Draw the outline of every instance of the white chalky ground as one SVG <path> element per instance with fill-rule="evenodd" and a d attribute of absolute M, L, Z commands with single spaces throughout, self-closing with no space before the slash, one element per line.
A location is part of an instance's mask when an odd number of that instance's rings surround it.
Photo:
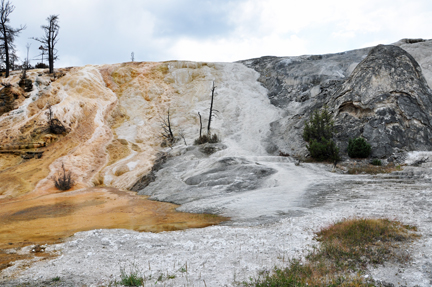
<path fill-rule="evenodd" d="M 334 184 L 326 184 L 322 187 L 316 186 L 305 195 L 305 200 L 310 200 L 310 206 L 304 209 L 300 216 L 282 219 L 278 222 L 259 226 L 216 226 L 200 229 L 193 229 L 182 231 L 156 233 L 141 233 L 128 230 L 97 230 L 78 233 L 65 243 L 47 247 L 47 251 L 60 253 L 59 257 L 53 260 L 34 263 L 31 267 L 20 273 L 19 278 L 21 282 L 36 280 L 43 281 L 59 276 L 62 282 L 92 286 L 103 286 L 119 278 L 121 267 L 127 271 L 138 270 L 139 274 L 146 277 L 148 286 L 233 286 L 235 281 L 243 281 L 275 266 L 284 266 L 289 258 L 300 258 L 314 242 L 313 232 L 335 221 L 348 217 L 358 216 L 371 217 L 384 217 L 400 220 L 404 223 L 417 225 L 422 237 L 413 244 L 408 247 L 413 259 L 411 264 L 404 266 L 386 265 L 377 269 L 370 269 L 374 279 L 409 286 L 432 286 L 432 266 L 430 256 L 432 256 L 432 217 L 430 211 L 432 207 L 432 190 L 429 182 L 422 180 L 400 179 L 395 177 L 381 176 L 374 178 L 370 176 L 346 176 L 341 179 L 335 178 Z M 1 277 L 5 277 L 19 269 L 20 262 L 4 271 Z M 162 281 L 157 281 L 162 273 Z"/>

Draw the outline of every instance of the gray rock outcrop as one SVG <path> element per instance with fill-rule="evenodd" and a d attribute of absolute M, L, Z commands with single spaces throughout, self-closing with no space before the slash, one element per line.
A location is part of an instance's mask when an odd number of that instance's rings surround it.
<path fill-rule="evenodd" d="M 268 152 L 272 154 L 284 153 L 297 157 L 303 157 L 307 155 L 306 144 L 302 138 L 304 124 L 313 110 L 321 107 L 349 76 L 354 69 L 368 54 L 371 48 L 366 48 L 335 54 L 292 57 L 265 57 L 241 61 L 245 65 L 259 72 L 260 76 L 258 80 L 268 89 L 268 96 L 272 104 L 283 110 L 282 118 L 272 123 L 270 133 L 265 144 Z"/>
<path fill-rule="evenodd" d="M 276 154 L 281 152 L 302 157 L 307 156 L 306 144 L 302 138 L 303 126 L 313 111 L 326 105 L 333 114 L 338 132 L 336 141 L 342 153 L 346 155 L 346 150 L 349 138 L 363 136 L 372 146 L 372 157 L 390 157 L 395 151 L 424 150 L 432 150 L 432 113 L 432 92 L 423 76 L 422 69 L 414 58 L 402 48 L 392 45 L 380 45 L 373 48 L 368 48 L 342 53 L 318 56 L 287 57 L 283 58 L 267 57 L 242 61 L 242 63 L 258 71 L 261 76 L 259 80 L 269 91 L 268 95 L 271 103 L 284 111 L 284 117 L 271 124 L 271 133 L 268 138 L 267 151 Z M 412 43 L 404 41 L 397 44 L 403 47 Z M 423 45 L 423 42 L 416 41 L 414 45 Z M 432 41 L 423 41 L 426 47 Z"/>
<path fill-rule="evenodd" d="M 395 149 L 412 150 L 432 150 L 432 145 L 430 141 L 432 137 L 432 92 L 427 83 L 418 64 L 413 57 L 401 48 L 390 45 L 379 45 L 371 50 L 369 54 L 356 68 L 335 94 L 331 98 L 327 104 L 333 111 L 336 119 L 335 123 L 338 130 L 337 140 L 342 148 L 345 149 L 349 138 L 364 137 L 372 146 L 372 155 L 376 157 L 386 157 L 391 155 Z"/>
<path fill-rule="evenodd" d="M 205 151 L 202 151 L 202 146 L 190 146 L 182 152 L 181 156 L 175 156 L 168 159 L 160 170 L 155 171 L 153 180 L 145 185 L 137 185 L 135 190 L 141 195 L 149 195 L 150 199 L 162 201 L 171 202 L 178 204 L 184 204 L 203 199 L 207 199 L 220 196 L 224 194 L 237 193 L 259 189 L 265 180 L 278 171 L 274 169 L 240 157 L 225 157 L 210 161 L 199 169 L 201 159 L 209 157 Z M 216 148 L 224 149 L 225 148 L 221 143 L 212 145 Z M 183 173 L 183 171 L 188 171 L 188 175 L 175 176 Z M 205 212 L 213 212 L 210 209 Z"/>

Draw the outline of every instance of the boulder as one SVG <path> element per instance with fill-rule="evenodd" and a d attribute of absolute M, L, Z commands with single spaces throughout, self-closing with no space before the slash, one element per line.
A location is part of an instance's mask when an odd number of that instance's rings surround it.
<path fill-rule="evenodd" d="M 372 49 L 369 54 L 354 70 L 350 76 L 341 86 L 337 92 L 333 94 L 327 103 L 328 107 L 333 111 L 335 119 L 335 125 L 338 131 L 336 139 L 343 151 L 347 148 L 348 138 L 363 137 L 372 145 L 372 157 L 389 157 L 396 149 L 409 150 L 431 150 L 432 128 L 432 91 L 429 87 L 416 60 L 404 50 L 396 46 L 388 45 L 379 45 Z"/>

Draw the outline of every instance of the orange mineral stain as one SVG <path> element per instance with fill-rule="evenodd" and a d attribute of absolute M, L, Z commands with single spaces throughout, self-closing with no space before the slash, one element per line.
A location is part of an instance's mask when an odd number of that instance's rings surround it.
<path fill-rule="evenodd" d="M 29 195 L 13 199 L 5 199 L 0 201 L 0 270 L 6 268 L 11 261 L 28 258 L 27 256 L 9 254 L 6 250 L 13 248 L 20 248 L 27 245 L 48 244 L 59 242 L 79 231 L 106 228 L 122 228 L 143 231 L 158 232 L 203 227 L 220 223 L 227 219 L 212 215 L 175 212 L 177 205 L 152 201 L 133 192 L 125 191 L 114 188 L 87 188 L 66 192 L 60 192 L 37 196 Z"/>
<path fill-rule="evenodd" d="M 43 70 L 29 70 L 27 74 L 34 84 L 33 92 L 27 94 L 19 88 L 20 73 L 12 73 L 9 81 L 13 88 L 20 92 L 14 107 L 22 110 L 7 112 L 0 115 L 0 207 L 0 270 L 7 268 L 14 260 L 31 258 L 35 256 L 49 257 L 54 255 L 45 253 L 41 247 L 34 248 L 34 253 L 22 252 L 21 247 L 57 243 L 79 231 L 106 228 L 119 228 L 155 232 L 202 227 L 219 223 L 228 219 L 212 215 L 180 213 L 175 211 L 177 205 L 151 201 L 133 192 L 125 191 L 151 170 L 157 155 L 161 151 L 160 120 L 169 111 L 180 126 L 188 127 L 196 125 L 196 116 L 187 116 L 191 104 L 205 93 L 201 92 L 207 82 L 199 80 L 201 88 L 193 93 L 183 93 L 179 87 L 173 86 L 177 80 L 183 83 L 204 77 L 212 69 L 208 65 L 176 62 L 161 63 L 129 63 L 59 69 L 54 76 Z M 73 176 L 75 184 L 71 190 L 64 192 L 55 189 L 53 180 L 59 176 L 63 165 Z M 65 132 L 57 134 L 50 130 L 48 123 L 49 107 L 51 107 L 52 115 L 64 125 Z M 24 100 L 31 97 L 32 101 Z M 9 94 L 14 95 L 14 89 Z"/>

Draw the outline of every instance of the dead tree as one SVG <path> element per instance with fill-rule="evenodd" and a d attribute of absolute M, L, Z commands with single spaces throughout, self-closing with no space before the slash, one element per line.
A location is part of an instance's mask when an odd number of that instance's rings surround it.
<path fill-rule="evenodd" d="M 54 178 L 55 187 L 60 190 L 65 191 L 71 189 L 74 184 L 75 183 L 72 177 L 72 173 L 70 171 L 66 172 L 64 165 L 64 163 L 62 163 L 62 169 L 63 173 L 61 175 L 61 172 L 58 176 Z"/>
<path fill-rule="evenodd" d="M 48 120 L 49 123 L 53 118 L 53 114 L 52 107 L 50 103 L 48 103 L 48 111 L 46 113 Z"/>
<path fill-rule="evenodd" d="M 49 129 L 51 133 L 56 134 L 62 134 L 66 132 L 66 128 L 64 126 L 61 121 L 56 118 L 53 117 L 53 113 L 51 104 L 48 103 L 48 110 L 46 113 L 48 120 Z"/>
<path fill-rule="evenodd" d="M 217 134 L 215 134 L 211 135 L 211 126 L 212 118 L 216 116 L 216 112 L 218 112 L 218 111 L 214 109 L 214 103 L 215 89 L 214 82 L 213 80 L 213 85 L 211 91 L 212 92 L 211 96 L 210 109 L 208 123 L 207 129 L 207 133 L 206 135 L 202 135 L 202 123 L 201 114 L 198 112 L 199 117 L 200 121 L 200 133 L 199 138 L 194 141 L 194 145 L 198 145 L 206 143 L 215 143 L 219 142 L 219 138 L 218 138 Z"/>
<path fill-rule="evenodd" d="M 26 73 L 29 68 L 30 68 L 29 59 L 29 51 L 31 44 L 27 43 L 26 47 L 27 49 L 27 57 L 24 62 L 22 66 L 22 72 L 21 77 L 19 82 L 19 86 L 23 88 L 26 92 L 30 92 L 31 91 L 33 87 L 31 79 L 28 79 Z"/>
<path fill-rule="evenodd" d="M 202 118 L 200 113 L 198 112 L 200 123 L 199 138 L 202 138 Z"/>
<path fill-rule="evenodd" d="M 212 118 L 214 116 L 213 109 L 214 96 L 214 92 L 216 87 L 214 85 L 214 80 L 213 82 L 213 86 L 211 92 L 212 92 L 211 99 L 210 109 L 208 122 L 207 133 L 208 137 L 212 136 L 211 135 L 210 131 Z"/>
<path fill-rule="evenodd" d="M 161 136 L 163 140 L 163 145 L 172 146 L 172 144 L 174 144 L 176 140 L 173 133 L 170 118 L 170 112 L 168 109 L 166 120 L 165 118 L 161 118 L 161 127 L 162 129 Z"/>
<path fill-rule="evenodd" d="M 49 73 L 54 73 L 54 63 L 57 58 L 57 50 L 54 48 L 58 41 L 58 35 L 60 27 L 58 23 L 58 15 L 50 15 L 46 20 L 48 21 L 48 25 L 42 25 L 41 27 L 45 34 L 40 38 L 31 38 L 41 43 L 44 50 L 48 51 Z"/>
<path fill-rule="evenodd" d="M 186 147 L 187 145 L 187 144 L 184 132 L 181 128 L 180 131 L 179 130 L 178 134 L 183 140 Z"/>
<path fill-rule="evenodd" d="M 9 71 L 11 67 L 11 63 L 15 60 L 16 56 L 14 41 L 16 37 L 20 32 L 26 28 L 26 26 L 20 26 L 20 28 L 13 28 L 8 24 L 10 20 L 9 18 L 10 14 L 14 11 L 15 7 L 8 1 L 2 0 L 0 6 L 0 51 L 2 59 L 5 64 L 5 77 L 9 77 Z"/>

